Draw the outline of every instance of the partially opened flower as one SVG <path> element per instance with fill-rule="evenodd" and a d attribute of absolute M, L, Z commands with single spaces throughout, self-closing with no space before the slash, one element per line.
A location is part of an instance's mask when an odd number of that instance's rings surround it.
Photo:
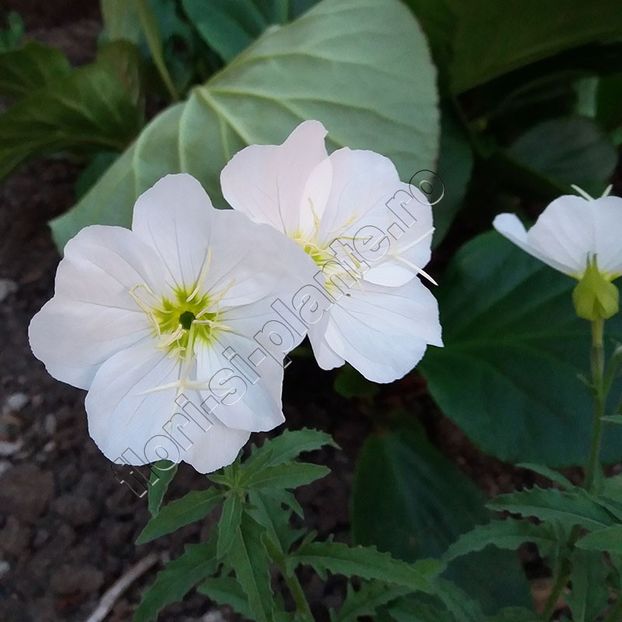
<path fill-rule="evenodd" d="M 295 241 L 306 254 L 317 273 L 294 305 L 309 329 L 309 337 L 320 367 L 329 369 L 349 362 L 370 380 L 389 383 L 410 371 L 422 357 L 428 344 L 442 345 L 437 302 L 418 277 L 429 260 L 433 229 L 431 208 L 422 193 L 401 182 L 392 161 L 376 153 L 345 148 L 328 155 L 324 143 L 326 129 L 318 121 L 307 121 L 298 126 L 282 145 L 250 146 L 234 156 L 222 172 L 221 183 L 224 196 L 231 205 L 258 222 L 269 224 Z"/>
<path fill-rule="evenodd" d="M 553 201 L 543 212 L 528 232 L 514 214 L 502 214 L 496 217 L 493 223 L 494 228 L 525 251 L 550 266 L 580 281 L 574 293 L 575 306 L 580 317 L 591 320 L 599 318 L 606 319 L 618 312 L 618 290 L 612 282 L 622 275 L 622 197 L 606 196 L 594 199 L 583 193 L 583 196 L 565 195 Z"/>
<path fill-rule="evenodd" d="M 144 464 L 163 458 L 189 462 L 198 470 L 207 473 L 233 461 L 252 431 L 269 430 L 282 422 L 281 402 L 282 362 L 259 348 L 254 336 L 275 314 L 269 306 L 276 297 L 289 295 L 299 287 L 298 248 L 268 227 L 258 225 L 232 210 L 215 210 L 200 184 L 188 175 L 171 175 L 164 178 L 137 199 L 131 230 L 110 226 L 88 226 L 68 242 L 56 275 L 55 295 L 32 320 L 29 332 L 31 347 L 53 377 L 89 391 L 85 400 L 90 434 L 106 456 L 117 463 Z M 281 340 L 283 353 L 295 346 L 303 336 Z"/>

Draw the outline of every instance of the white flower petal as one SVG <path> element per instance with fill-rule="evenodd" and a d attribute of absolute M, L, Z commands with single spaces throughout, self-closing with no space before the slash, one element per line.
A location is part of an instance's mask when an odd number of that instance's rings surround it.
<path fill-rule="evenodd" d="M 315 270 L 313 263 L 298 245 L 268 225 L 255 223 L 242 213 L 231 210 L 220 210 L 215 213 L 212 222 L 212 235 L 210 243 L 210 264 L 204 282 L 204 288 L 216 294 L 222 293 L 222 306 L 226 308 L 250 304 L 271 295 L 273 299 L 280 295 L 290 298 L 294 292 L 312 277 Z"/>
<path fill-rule="evenodd" d="M 546 259 L 548 264 L 572 276 L 578 277 L 585 271 L 589 254 L 595 253 L 594 218 L 591 203 L 580 197 L 571 195 L 565 195 L 553 201 L 543 212 L 529 231 L 527 236 L 532 249 Z"/>
<path fill-rule="evenodd" d="M 574 263 L 568 263 L 568 258 L 563 262 L 559 261 L 551 256 L 548 250 L 543 251 L 533 245 L 527 231 L 516 215 L 507 213 L 498 215 L 493 222 L 493 227 L 502 235 L 515 244 L 524 251 L 555 269 L 567 274 L 573 275 L 576 268 Z"/>
<path fill-rule="evenodd" d="M 227 427 L 250 432 L 269 431 L 284 422 L 281 403 L 281 391 L 283 379 L 283 365 L 268 357 L 258 368 L 248 361 L 249 356 L 258 346 L 249 339 L 230 334 L 223 334 L 215 345 L 201 346 L 197 351 L 197 382 L 209 385 L 207 390 L 200 390 L 204 402 L 211 395 L 218 404 L 213 411 L 216 418 Z M 238 356 L 231 360 L 234 355 Z"/>
<path fill-rule="evenodd" d="M 179 463 L 178 450 L 173 442 L 166 442 L 166 424 L 176 412 L 175 400 L 177 388 L 170 386 L 166 389 L 154 390 L 158 387 L 170 385 L 178 380 L 180 363 L 166 353 L 155 349 L 151 340 L 133 346 L 114 355 L 99 368 L 87 395 L 85 404 L 88 417 L 89 433 L 102 452 L 112 461 L 138 465 L 152 462 L 160 459 L 156 452 L 157 443 L 169 449 L 168 459 Z"/>
<path fill-rule="evenodd" d="M 145 242 L 153 247 L 161 258 L 167 269 L 166 275 L 170 286 L 192 288 L 208 259 L 207 255 L 212 233 L 212 222 L 215 211 L 207 194 L 199 182 L 189 174 L 166 175 L 137 199 L 134 209 L 132 231 Z"/>
<path fill-rule="evenodd" d="M 129 231 L 120 227 L 92 226 L 84 229 L 68 242 L 57 271 L 54 297 L 33 317 L 29 329 L 30 344 L 35 356 L 45 363 L 47 369 L 53 377 L 81 388 L 88 388 L 99 365 L 112 355 L 148 336 L 153 329 L 146 314 L 142 312 L 129 292 L 137 285 L 143 288 L 141 295 L 148 295 L 145 288 L 158 289 L 162 283 L 161 275 L 162 267 L 158 257 Z"/>
<path fill-rule="evenodd" d="M 210 429 L 202 435 L 197 434 L 197 441 L 186 453 L 184 460 L 189 463 L 200 473 L 209 473 L 232 463 L 237 457 L 241 449 L 246 443 L 250 436 L 250 432 L 229 428 L 215 421 Z"/>
<path fill-rule="evenodd" d="M 608 196 L 594 200 L 591 205 L 594 216 L 595 230 L 595 245 L 594 254 L 596 254 L 599 269 L 617 277 L 622 276 L 622 198 L 615 196 Z"/>
<path fill-rule="evenodd" d="M 325 334 L 326 341 L 333 351 L 348 362 L 370 380 L 382 383 L 391 382 L 405 375 L 420 361 L 428 344 L 441 346 L 442 342 L 437 303 L 430 291 L 416 278 L 401 287 L 384 287 L 362 282 L 360 288 L 352 288 L 350 296 L 341 297 L 329 311 L 329 318 Z"/>
<path fill-rule="evenodd" d="M 327 156 L 324 144 L 326 130 L 322 124 L 316 121 L 305 121 L 294 130 L 282 145 L 252 145 L 242 150 L 231 159 L 221 173 L 221 185 L 224 197 L 232 207 L 247 214 L 254 221 L 268 224 L 280 231 L 293 235 L 300 225 L 301 206 L 310 174 Z M 316 193 L 317 186 L 307 188 L 307 192 Z"/>
<path fill-rule="evenodd" d="M 309 326 L 309 339 L 316 361 L 321 369 L 328 370 L 343 366 L 346 361 L 331 348 L 326 339 L 326 332 L 330 315 L 326 312 L 318 323 Z"/>

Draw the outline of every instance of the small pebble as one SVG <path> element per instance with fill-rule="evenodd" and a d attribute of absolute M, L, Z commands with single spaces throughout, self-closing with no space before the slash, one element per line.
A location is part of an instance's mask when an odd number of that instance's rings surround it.
<path fill-rule="evenodd" d="M 6 575 L 10 570 L 10 564 L 5 560 L 0 560 L 0 579 Z"/>
<path fill-rule="evenodd" d="M 21 411 L 24 406 L 28 403 L 29 399 L 27 395 L 23 393 L 19 392 L 11 395 L 7 398 L 5 402 L 3 411 L 6 413 L 17 412 Z"/>
<path fill-rule="evenodd" d="M 11 280 L 2 278 L 4 279 L 0 279 L 0 303 L 11 294 L 15 292 L 18 288 L 16 283 Z"/>

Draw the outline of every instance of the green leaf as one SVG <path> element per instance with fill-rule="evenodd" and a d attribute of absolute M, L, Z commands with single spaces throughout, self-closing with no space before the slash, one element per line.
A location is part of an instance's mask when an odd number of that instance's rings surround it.
<path fill-rule="evenodd" d="M 607 552 L 618 555 L 622 554 L 622 525 L 611 525 L 611 526 L 596 530 L 589 533 L 580 539 L 576 544 L 577 548 L 590 551 L 600 551 Z"/>
<path fill-rule="evenodd" d="M 439 606 L 421 602 L 411 597 L 406 599 L 402 599 L 388 609 L 389 616 L 396 622 L 456 622 L 455 617 L 447 610 Z"/>
<path fill-rule="evenodd" d="M 518 463 L 517 467 L 530 470 L 548 479 L 552 482 L 558 484 L 563 489 L 569 489 L 574 488 L 573 483 L 560 473 L 544 465 L 532 463 Z"/>
<path fill-rule="evenodd" d="M 557 537 L 555 532 L 548 524 L 535 524 L 524 521 L 508 519 L 489 522 L 484 525 L 479 525 L 470 531 L 464 534 L 453 544 L 449 548 L 444 557 L 448 562 L 456 558 L 476 551 L 480 551 L 489 546 L 516 551 L 523 543 L 530 542 L 536 544 L 540 550 L 542 557 L 553 547 L 557 545 Z"/>
<path fill-rule="evenodd" d="M 435 560 L 421 560 L 412 564 L 393 558 L 389 554 L 380 552 L 374 547 L 351 546 L 335 542 L 312 542 L 304 544 L 290 555 L 286 561 L 291 572 L 298 565 L 310 565 L 319 573 L 329 572 L 348 576 L 357 576 L 363 579 L 381 581 L 410 589 L 411 591 L 434 592 L 436 578 L 443 568 L 441 563 Z"/>
<path fill-rule="evenodd" d="M 103 174 L 118 157 L 118 153 L 110 151 L 102 151 L 95 154 L 90 161 L 82 170 L 75 183 L 74 190 L 77 199 L 80 199 L 98 180 Z"/>
<path fill-rule="evenodd" d="M 138 49 L 133 43 L 123 40 L 118 40 L 101 45 L 98 54 L 98 63 L 103 66 L 107 66 L 112 73 L 116 75 L 134 105 L 142 105 L 141 85 L 142 81 L 141 70 L 141 61 Z"/>
<path fill-rule="evenodd" d="M 229 494 L 225 499 L 218 525 L 217 554 L 218 559 L 224 559 L 227 555 L 231 548 L 235 539 L 241 523 L 243 510 L 244 506 L 241 498 L 236 494 Z"/>
<path fill-rule="evenodd" d="M 157 574 L 155 582 L 146 590 L 139 606 L 134 613 L 133 622 L 150 622 L 156 620 L 159 611 L 167 605 L 181 600 L 195 585 L 216 571 L 218 565 L 215 555 L 215 547 L 213 542 L 188 545 L 182 555 L 166 565 L 164 569 Z"/>
<path fill-rule="evenodd" d="M 339 447 L 330 435 L 322 431 L 304 428 L 300 430 L 286 430 L 277 437 L 264 441 L 262 446 L 253 450 L 250 457 L 243 463 L 243 469 L 250 471 L 256 471 L 259 467 L 277 466 L 296 459 L 302 452 L 314 451 L 326 446 Z"/>
<path fill-rule="evenodd" d="M 271 25 L 286 23 L 290 17 L 287 8 L 289 1 L 277 0 L 212 0 L 208 4 L 202 0 L 182 0 L 182 5 L 188 17 L 206 43 L 219 54 L 223 60 L 229 61 L 244 49 Z"/>
<path fill-rule="evenodd" d="M 261 540 L 263 528 L 247 514 L 244 513 L 241 522 L 236 531 L 227 561 L 230 566 L 235 569 L 236 577 L 247 599 L 254 618 L 259 622 L 268 622 L 271 618 L 273 597 L 270 574 L 270 562 L 265 548 Z"/>
<path fill-rule="evenodd" d="M 156 463 L 152 466 L 148 491 L 148 508 L 151 515 L 156 516 L 159 512 L 165 494 L 177 471 L 177 465 L 165 460 Z"/>
<path fill-rule="evenodd" d="M 439 306 L 444 329 L 444 347 L 429 349 L 421 367 L 432 395 L 444 413 L 457 424 L 480 449 L 507 462 L 534 462 L 555 466 L 582 464 L 589 450 L 591 395 L 577 379 L 578 372 L 586 372 L 589 365 L 590 334 L 588 325 L 575 316 L 571 298 L 573 281 L 539 262 L 492 231 L 469 242 L 456 254 L 438 290 Z M 608 434 L 603 449 L 603 460 L 617 460 L 622 450 L 622 434 L 612 428 Z M 608 338 L 619 340 L 622 335 L 622 315 L 608 322 Z M 563 430 L 564 443 L 558 442 Z"/>
<path fill-rule="evenodd" d="M 457 538 L 491 516 L 484 506 L 484 497 L 474 484 L 467 478 L 428 441 L 423 430 L 407 419 L 368 439 L 360 452 L 353 485 L 352 506 L 352 526 L 355 539 L 360 544 L 373 544 L 397 557 L 410 561 L 422 557 L 440 558 Z M 528 601 L 528 586 L 514 553 L 490 549 L 451 563 L 446 575 L 481 602 L 485 610 L 493 611 L 503 604 L 522 604 Z M 491 576 L 489 567 L 496 567 L 498 571 Z"/>
<path fill-rule="evenodd" d="M 572 565 L 571 582 L 572 588 L 567 600 L 573 614 L 572 618 L 573 622 L 592 622 L 598 618 L 598 614 L 606 607 L 609 598 L 606 582 L 608 572 L 603 562 L 602 555 L 591 551 L 578 550 L 573 553 L 571 561 Z"/>
<path fill-rule="evenodd" d="M 453 56 L 450 70 L 452 91 L 462 92 L 515 69 L 554 55 L 560 52 L 592 42 L 599 42 L 619 35 L 622 24 L 622 17 L 617 0 L 602 0 L 597 3 L 588 3 L 581 0 L 553 0 L 543 3 L 538 0 L 508 0 L 504 2 L 491 2 L 487 0 L 469 0 L 464 2 L 454 1 L 449 3 L 456 16 L 457 25 L 452 41 Z"/>
<path fill-rule="evenodd" d="M 497 511 L 506 511 L 528 517 L 533 516 L 545 522 L 557 521 L 567 528 L 579 526 L 592 530 L 613 524 L 614 520 L 610 513 L 598 504 L 584 491 L 580 489 L 570 492 L 550 488 L 546 489 L 535 487 L 530 489 L 498 496 L 488 503 L 488 507 Z"/>
<path fill-rule="evenodd" d="M 32 41 L 17 49 L 13 49 L 0 53 L 0 95 L 13 99 L 17 99 L 39 88 L 53 84 L 58 80 L 69 74 L 71 70 L 70 64 L 64 54 L 58 50 L 34 41 Z"/>
<path fill-rule="evenodd" d="M 210 577 L 198 586 L 197 591 L 216 603 L 222 606 L 228 606 L 244 617 L 249 619 L 253 619 L 253 613 L 249 606 L 248 601 L 244 592 L 237 581 L 233 578 L 229 577 Z"/>
<path fill-rule="evenodd" d="M 361 616 L 369 616 L 373 618 L 379 608 L 392 602 L 409 592 L 408 588 L 398 587 L 390 587 L 382 582 L 366 582 L 358 590 L 354 590 L 350 583 L 348 585 L 346 597 L 341 606 L 337 612 L 331 612 L 331 622 L 356 622 Z M 408 622 L 414 622 L 411 617 Z"/>
<path fill-rule="evenodd" d="M 274 491 L 277 495 L 273 497 L 258 491 L 251 491 L 249 494 L 249 500 L 252 507 L 247 510 L 254 520 L 260 524 L 266 530 L 266 534 L 276 546 L 282 556 L 287 554 L 291 546 L 304 532 L 294 529 L 290 524 L 290 518 L 291 512 L 284 511 L 282 506 L 287 500 L 284 495 L 278 493 L 285 493 L 285 491 Z"/>
<path fill-rule="evenodd" d="M 7 27 L 0 30 L 0 52 L 6 52 L 17 48 L 22 40 L 25 31 L 24 22 L 18 13 L 12 11 L 7 14 Z"/>
<path fill-rule="evenodd" d="M 80 154 L 99 151 L 103 149 L 123 149 L 138 131 L 140 123 L 138 112 L 119 81 L 104 65 L 92 64 L 78 69 L 45 88 L 32 92 L 21 99 L 0 117 L 0 179 L 29 158 L 66 150 Z"/>
<path fill-rule="evenodd" d="M 532 127 L 509 148 L 508 155 L 523 167 L 542 177 L 560 192 L 569 193 L 571 183 L 582 187 L 596 195 L 600 195 L 607 185 L 617 163 L 617 152 L 612 142 L 603 131 L 591 119 L 580 117 L 568 117 L 549 120 Z"/>
<path fill-rule="evenodd" d="M 442 199 L 433 206 L 435 232 L 434 230 L 433 246 L 437 246 L 442 242 L 461 207 L 472 173 L 474 162 L 472 149 L 465 130 L 453 111 L 446 108 L 442 111 L 440 150 L 438 169 L 439 180 L 442 185 L 444 193 Z"/>
<path fill-rule="evenodd" d="M 610 416 L 602 417 L 602 421 L 603 421 L 620 425 L 622 424 L 622 415 L 614 415 Z"/>
<path fill-rule="evenodd" d="M 62 247 L 83 225 L 96 223 L 129 226 L 133 203 L 138 195 L 166 173 L 185 171 L 200 179 L 216 205 L 223 206 L 219 182 L 220 171 L 233 154 L 248 144 L 273 144 L 281 141 L 304 119 L 318 119 L 327 125 L 329 149 L 345 146 L 371 149 L 393 159 L 403 179 L 409 179 L 416 170 L 433 167 L 437 155 L 439 131 L 435 73 L 423 35 L 408 9 L 399 0 L 323 0 L 300 18 L 277 30 L 270 30 L 203 86 L 193 89 L 188 101 L 164 111 L 149 124 L 137 141 L 70 213 L 52 223 L 56 242 Z"/>
<path fill-rule="evenodd" d="M 178 100 L 179 96 L 166 64 L 160 31 L 158 22 L 150 3 L 148 0 L 129 0 L 135 5 L 137 14 L 154 63 L 164 84 L 173 100 Z"/>
<path fill-rule="evenodd" d="M 242 480 L 241 484 L 248 488 L 257 490 L 273 488 L 279 489 L 283 488 L 288 489 L 294 489 L 311 483 L 326 476 L 331 471 L 327 466 L 308 463 L 287 463 L 261 469 L 254 473 L 250 473 Z"/>
<path fill-rule="evenodd" d="M 123 0 L 100 0 L 100 8 L 104 27 L 103 36 L 105 40 L 110 41 L 124 40 L 138 45 L 142 37 L 142 33 L 136 5 L 133 1 Z"/>
<path fill-rule="evenodd" d="M 378 394 L 379 389 L 378 385 L 366 379 L 356 370 L 347 364 L 338 371 L 334 381 L 334 388 L 337 393 L 343 397 L 350 399 L 356 397 L 372 397 Z"/>
<path fill-rule="evenodd" d="M 143 544 L 174 531 L 181 527 L 204 518 L 222 501 L 222 492 L 213 487 L 206 490 L 192 491 L 180 499 L 172 502 L 163 507 L 158 514 L 151 519 L 137 538 L 136 543 Z"/>
<path fill-rule="evenodd" d="M 539 617 L 534 612 L 527 609 L 510 607 L 503 609 L 493 616 L 487 619 L 487 622 L 540 622 Z"/>

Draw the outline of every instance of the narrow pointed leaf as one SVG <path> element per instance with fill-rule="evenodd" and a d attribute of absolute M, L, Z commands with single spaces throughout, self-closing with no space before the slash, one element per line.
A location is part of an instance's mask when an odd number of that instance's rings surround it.
<path fill-rule="evenodd" d="M 222 500 L 222 492 L 215 488 L 191 492 L 183 497 L 168 504 L 161 509 L 157 515 L 150 520 L 136 540 L 136 544 L 142 544 L 172 532 L 183 526 L 202 519 L 210 513 Z"/>
<path fill-rule="evenodd" d="M 148 508 L 152 516 L 156 516 L 159 512 L 163 499 L 170 484 L 175 476 L 178 466 L 168 461 L 164 460 L 158 462 L 152 466 L 148 492 Z"/>

